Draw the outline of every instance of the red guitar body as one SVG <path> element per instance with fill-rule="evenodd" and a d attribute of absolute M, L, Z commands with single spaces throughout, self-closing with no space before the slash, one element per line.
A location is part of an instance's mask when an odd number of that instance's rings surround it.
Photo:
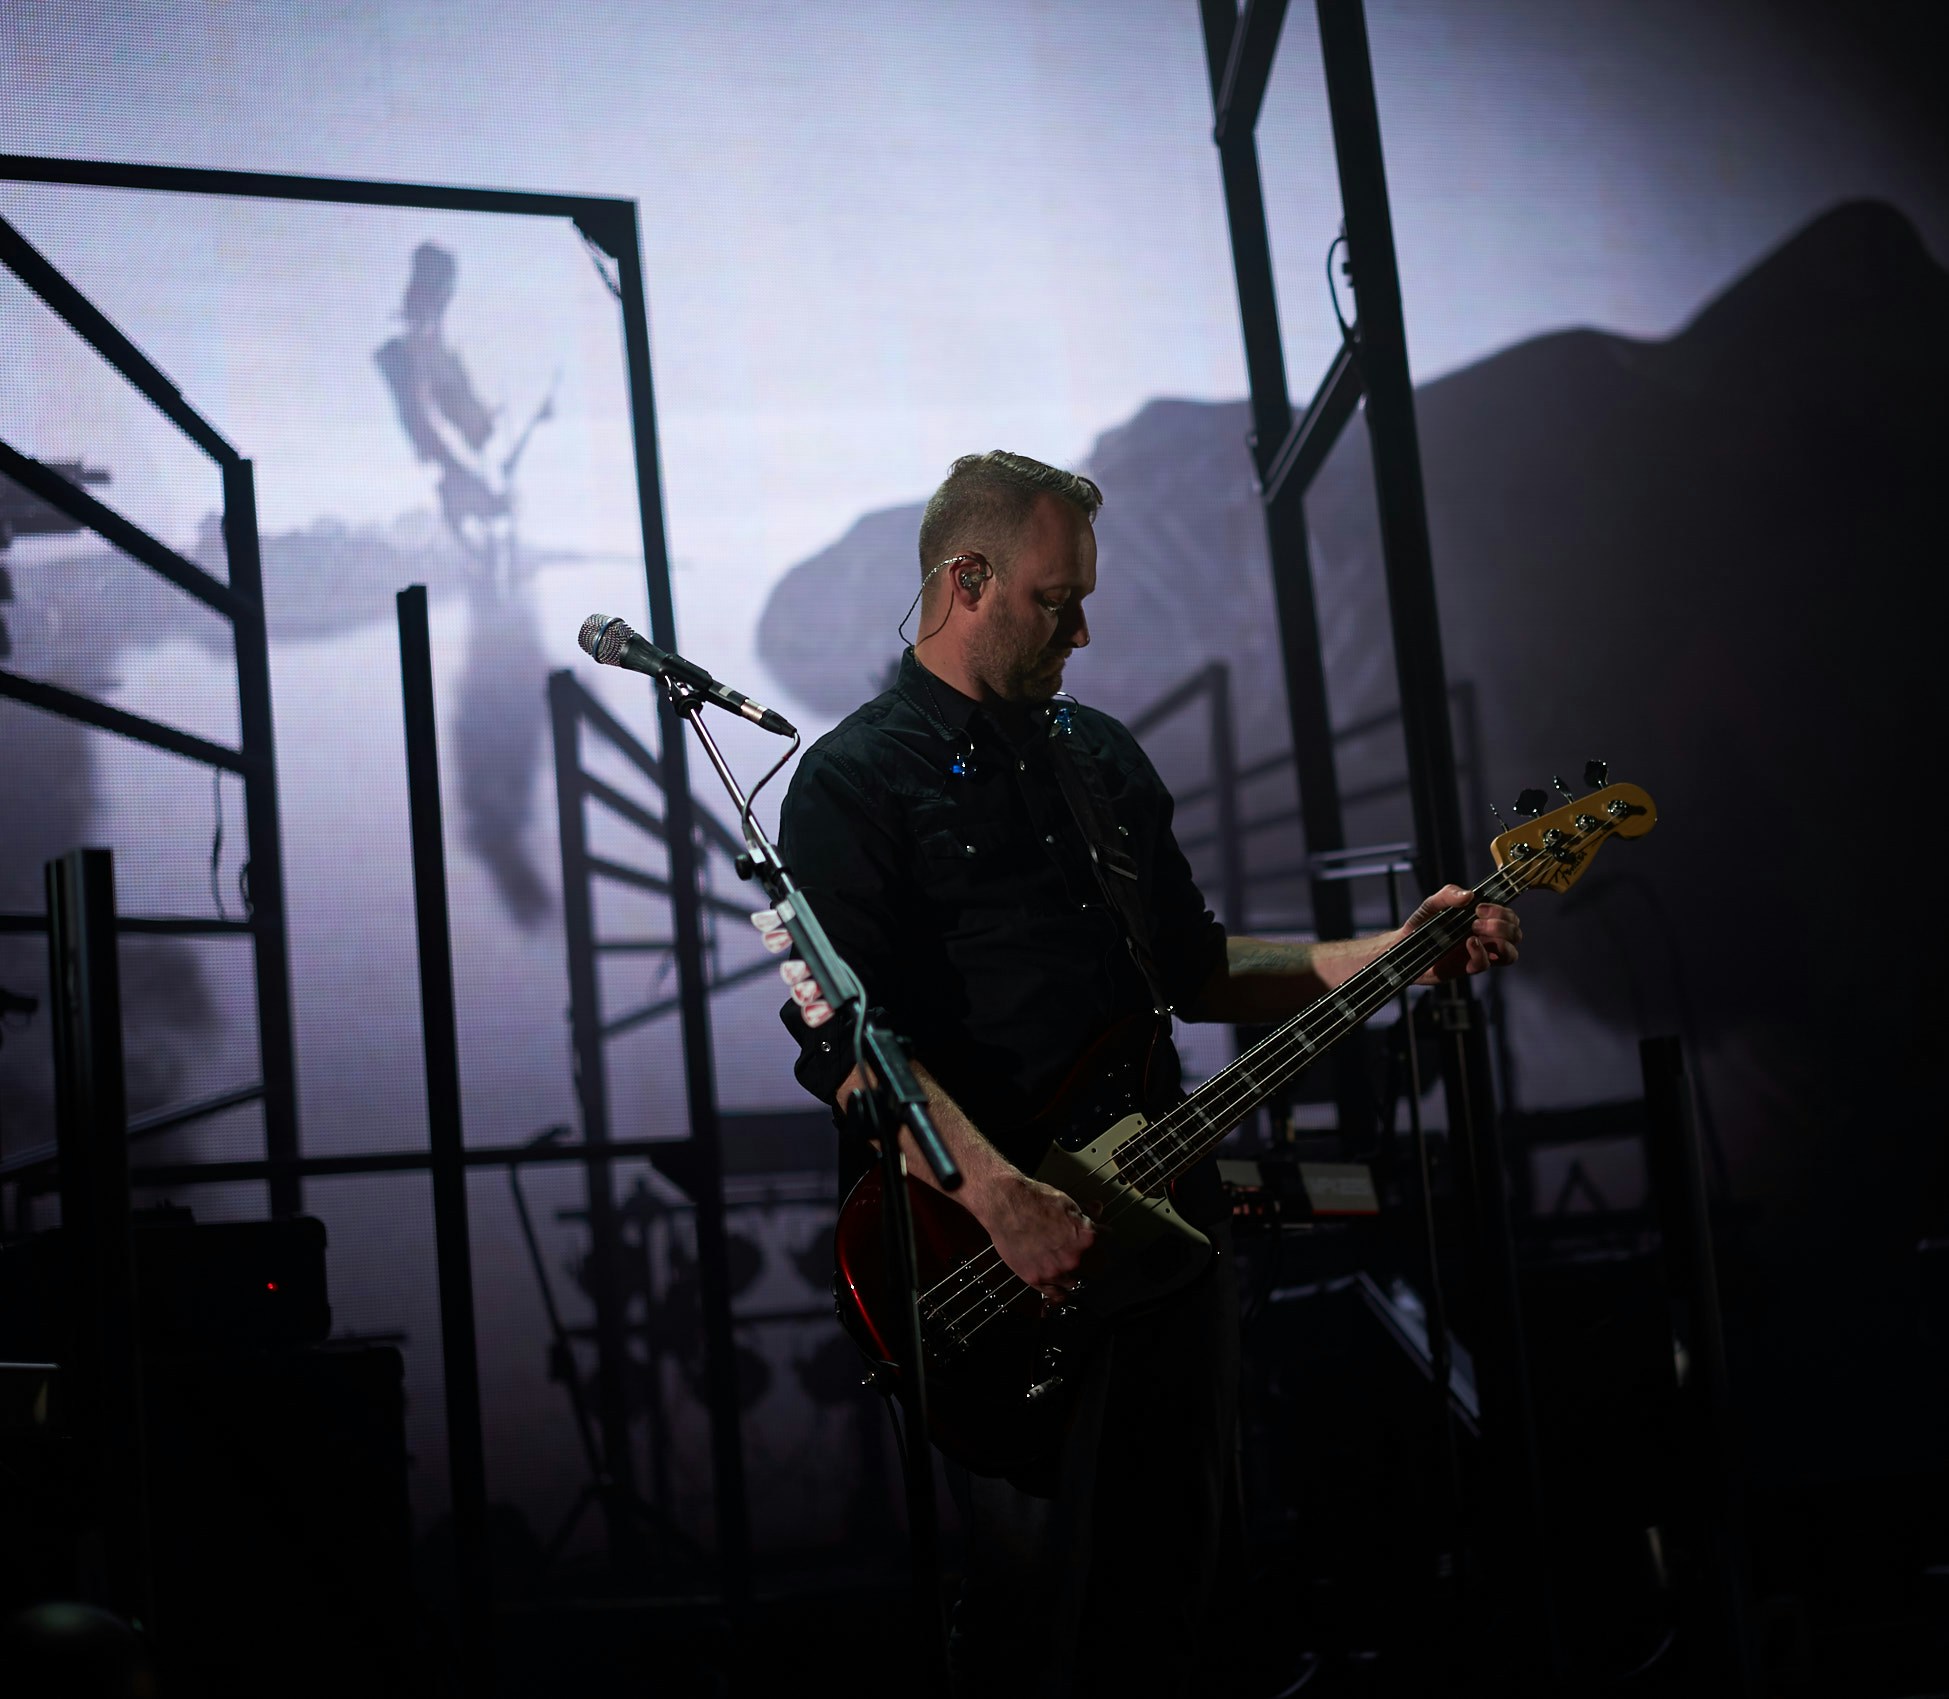
<path fill-rule="evenodd" d="M 1057 1455 L 1081 1365 L 1100 1340 L 1110 1318 L 1166 1296 L 1196 1278 L 1210 1258 L 1210 1243 L 1176 1216 L 1163 1186 L 1148 1196 L 1116 1179 L 1113 1151 L 1178 1097 L 1174 1069 L 1153 1069 L 1164 1028 L 1147 1015 L 1113 1027 L 1073 1068 L 1056 1096 L 1030 1125 L 1049 1147 L 1035 1176 L 1076 1196 L 1099 1220 L 1098 1238 L 1083 1266 L 1077 1297 L 1054 1309 L 1002 1266 L 976 1217 L 941 1192 L 909 1176 L 906 1183 L 913 1216 L 926 1365 L 930 1431 L 941 1452 L 977 1472 L 1033 1480 Z M 877 1370 L 899 1382 L 900 1310 L 888 1289 L 882 1173 L 876 1165 L 854 1186 L 841 1208 L 835 1232 L 836 1298 L 841 1322 Z"/>

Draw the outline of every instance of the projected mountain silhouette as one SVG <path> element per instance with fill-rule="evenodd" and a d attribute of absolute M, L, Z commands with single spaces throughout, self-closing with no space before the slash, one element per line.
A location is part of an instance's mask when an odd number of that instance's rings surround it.
<path fill-rule="evenodd" d="M 1722 941 L 1725 915 L 1806 892 L 1853 797 L 1893 796 L 1924 763 L 1929 633 L 1913 613 L 1931 571 L 1940 444 L 1949 438 L 1949 280 L 1891 207 L 1855 202 L 1824 215 L 1753 267 L 1669 341 L 1647 343 L 1580 329 L 1522 343 L 1419 389 L 1418 413 L 1449 676 L 1475 684 L 1489 795 L 1503 799 L 1600 754 L 1659 794 L 1667 812 L 1657 853 L 1598 869 L 1570 913 L 1604 902 L 1602 878 L 1653 882 L 1680 939 Z M 1264 540 L 1247 452 L 1245 404 L 1157 400 L 1098 441 L 1087 468 L 1105 486 L 1093 644 L 1067 675 L 1083 698 L 1128 717 L 1208 659 L 1231 665 L 1243 760 L 1289 744 Z M 781 579 L 761 617 L 759 652 L 790 693 L 834 713 L 872 694 L 894 654 L 889 622 L 916 585 L 916 504 L 874 513 Z M 1366 433 L 1357 421 L 1327 462 L 1306 504 L 1336 723 L 1381 715 L 1397 700 Z M 1804 941 L 1789 927 L 1757 939 L 1737 982 L 1694 995 L 1706 1034 L 1797 998 Z M 1592 945 L 1559 909 L 1535 946 L 1536 965 L 1613 1020 L 1635 1019 L 1627 975 L 1591 971 Z M 1341 787 L 1355 798 L 1400 773 L 1399 741 L 1389 728 L 1340 747 Z M 1353 842 L 1408 834 L 1403 801 L 1391 793 L 1348 809 Z M 1292 860 L 1290 842 L 1253 842 L 1251 858 Z"/>

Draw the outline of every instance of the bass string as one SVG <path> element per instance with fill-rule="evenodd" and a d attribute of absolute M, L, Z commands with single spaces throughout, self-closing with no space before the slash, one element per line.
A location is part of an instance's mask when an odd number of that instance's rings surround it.
<path fill-rule="evenodd" d="M 975 1295 L 972 1303 L 964 1307 L 954 1316 L 928 1319 L 941 1319 L 951 1330 L 967 1321 L 978 1310 L 986 1308 L 988 1312 L 970 1326 L 962 1337 L 962 1344 L 970 1341 L 990 1323 L 1018 1305 L 1024 1297 L 1031 1297 L 1040 1302 L 1042 1297 L 1038 1289 L 1030 1285 L 1001 1263 L 999 1252 L 991 1246 L 980 1263 L 970 1266 L 965 1277 L 975 1283 Z M 1500 870 L 1475 891 L 1477 902 L 1492 899 L 1490 888 L 1502 875 L 1511 875 L 1506 882 L 1508 890 L 1495 892 L 1494 896 L 1516 897 L 1539 881 L 1534 875 L 1517 880 L 1513 875 L 1513 868 L 1525 869 L 1535 865 L 1540 873 L 1547 865 L 1539 855 L 1533 862 L 1529 861 Z M 1144 1199 L 1133 1186 L 1131 1195 L 1120 1200 L 1119 1205 L 1098 1224 L 1100 1229 L 1107 1230 L 1128 1210 L 1140 1206 Z M 1207 1141 L 1208 1146 L 1217 1144 L 1231 1128 L 1230 1119 L 1211 1122 L 1215 1132 Z M 1466 930 L 1455 934 L 1430 960 L 1437 960 L 1466 935 Z M 999 1286 L 990 1286 L 986 1279 L 999 1265 L 1005 1276 L 1005 1283 Z M 1309 1048 L 1304 1054 L 1298 1066 L 1301 1070 L 1312 1059 L 1313 1051 Z M 1466 915 L 1472 920 L 1473 910 L 1472 906 L 1450 912 L 1457 915 Z M 1188 1166 L 1203 1153 L 1194 1150 L 1182 1166 Z M 1416 930 L 1433 936 L 1436 923 L 1430 923 L 1428 927 Z M 1018 1289 L 1004 1298 L 1003 1293 L 1009 1284 Z M 1099 1172 L 1109 1163 L 1107 1158 L 1092 1174 Z M 1342 986 L 1334 995 L 1344 996 L 1346 988 Z M 1394 992 L 1388 991 L 1380 1000 L 1385 1001 Z M 1600 822 L 1602 829 L 1609 830 L 1609 824 Z M 1256 1047 L 1255 1051 L 1268 1044 L 1269 1040 Z M 989 1308 L 996 1300 L 1000 1300 L 997 1307 Z M 1356 975 L 1347 984 L 1351 984 L 1360 976 Z M 1353 1030 L 1353 1022 L 1345 1030 Z M 1378 1001 L 1373 1008 L 1380 1007 Z"/>
<path fill-rule="evenodd" d="M 1353 1001 L 1371 994 L 1376 982 L 1382 987 L 1379 997 L 1354 1020 L 1338 1014 L 1317 1029 L 1308 1026 L 1320 1004 L 1302 1013 L 1291 1026 L 1262 1039 L 1240 1062 L 1258 1058 L 1263 1066 L 1266 1054 L 1276 1048 L 1284 1053 L 1272 1064 L 1278 1071 L 1276 1082 L 1264 1093 L 1249 1088 L 1236 1096 L 1217 1117 L 1198 1116 L 1206 1123 L 1205 1149 L 1216 1144 L 1231 1130 L 1232 1118 L 1259 1096 L 1267 1095 L 1331 1046 L 1319 1043 L 1319 1033 L 1345 1023 L 1333 1041 L 1354 1029 L 1397 992 L 1403 980 L 1414 978 L 1465 938 L 1478 903 L 1519 895 L 1538 881 L 1526 871 L 1534 866 L 1540 872 L 1549 864 L 1541 855 L 1497 870 L 1474 889 L 1472 904 L 1451 910 L 1401 941 L 1419 946 L 1395 956 L 1392 950 L 1368 965 L 1318 1003 L 1348 1002 L 1350 989 L 1356 988 Z M 1002 1264 L 999 1252 L 991 1245 L 974 1263 L 921 1295 L 924 1302 L 949 1286 L 967 1294 L 969 1302 L 951 1316 L 939 1312 L 953 1293 L 927 1319 L 955 1329 L 1002 1294 L 986 1280 Z M 1171 1170 L 1150 1151 L 1139 1151 L 1139 1160 L 1150 1159 L 1155 1171 L 1146 1180 L 1130 1180 L 1133 1195 L 1120 1199 L 1117 1207 L 1097 1225 L 1105 1230 L 1127 1211 L 1144 1201 L 1140 1188 L 1168 1175 Z M 1020 1288 L 1001 1301 L 1005 1309 L 1031 1293 L 1040 1298 L 1040 1291 L 1007 1269 L 1007 1282 Z M 1390 966 L 1424 956 L 1410 975 L 1392 979 L 1379 968 L 1393 956 Z M 1178 1143 L 1179 1168 L 1191 1166 L 1204 1151 Z M 1119 1151 L 1105 1158 L 1082 1178 L 1093 1178 L 1114 1163 L 1124 1173 Z M 965 1335 L 970 1338 L 999 1314 L 992 1310 Z M 1187 1107 L 1181 1104 L 1156 1124 L 1164 1128 Z M 1588 831 L 1572 841 L 1579 842 L 1592 835 Z M 1300 1039 L 1300 1029 L 1307 1028 L 1310 1036 Z M 1609 823 L 1598 822 L 1600 830 L 1609 830 Z"/>
<path fill-rule="evenodd" d="M 1474 892 L 1475 903 L 1448 912 L 1461 918 L 1461 925 L 1431 922 L 1403 940 L 1403 946 L 1427 937 L 1418 949 L 1387 953 L 1355 974 L 1322 1001 L 1337 1010 L 1317 1030 L 1304 1028 L 1313 1011 L 1300 1016 L 1301 1026 L 1269 1036 L 1137 1136 L 1142 1144 L 1135 1157 L 1149 1169 L 1147 1173 L 1119 1160 L 1119 1169 L 1139 1190 L 1176 1177 L 1229 1132 L 1237 1119 L 1365 1021 L 1466 937 L 1478 904 L 1520 894 L 1525 887 L 1509 882 L 1508 890 L 1491 890 L 1501 876 L 1499 871 Z M 1179 1137 L 1175 1123 L 1189 1123 L 1195 1131 L 1191 1141 Z M 1207 1111 L 1198 1101 L 1208 1091 L 1219 1107 Z"/>
<path fill-rule="evenodd" d="M 1358 1018 L 1334 1017 L 1321 1032 L 1337 1025 L 1342 1028 L 1326 1046 L 1309 1036 L 1302 1046 L 1298 1041 L 1298 1026 L 1308 1022 L 1314 1010 L 1307 1010 L 1284 1038 L 1277 1032 L 1248 1053 L 1248 1057 L 1277 1048 L 1285 1053 L 1272 1065 L 1281 1071 L 1271 1091 L 1311 1063 L 1319 1053 L 1363 1023 L 1412 979 L 1392 978 L 1381 970 L 1386 954 L 1358 972 L 1322 1002 L 1367 1002 Z M 1473 890 L 1474 903 L 1447 912 L 1460 922 L 1449 926 L 1447 938 L 1441 938 L 1442 922 L 1431 922 L 1402 941 L 1406 945 L 1426 935 L 1434 948 L 1403 949 L 1398 960 L 1421 958 L 1413 971 L 1413 979 L 1466 938 L 1477 904 L 1519 896 L 1538 882 L 1550 863 L 1540 855 L 1498 870 Z M 1178 1172 L 1200 1159 L 1231 1131 L 1236 1119 L 1258 1099 L 1271 1093 L 1249 1089 L 1235 1093 L 1217 1114 L 1192 1117 L 1205 1123 L 1202 1143 L 1189 1145 L 1177 1140 Z M 1131 1181 L 1133 1191 L 1176 1175 L 1155 1152 L 1145 1151 L 1139 1155 L 1150 1159 L 1154 1171 L 1141 1181 Z M 1572 842 L 1582 842 L 1611 829 L 1611 823 L 1601 821 Z M 1160 1118 L 1160 1127 L 1182 1115 L 1190 1099 Z M 1122 1199 L 1122 1208 L 1137 1207 L 1142 1197 Z M 1103 1221 L 1111 1225 L 1121 1208 Z"/>
<path fill-rule="evenodd" d="M 1302 1068 L 1345 1034 L 1325 1035 L 1336 1025 L 1350 1031 L 1397 991 L 1402 980 L 1416 977 L 1466 936 L 1476 908 L 1473 904 L 1452 909 L 1400 941 L 1417 947 L 1412 953 L 1398 948 L 1382 956 L 1255 1045 L 1188 1098 L 1079 1178 L 1093 1179 L 1114 1163 L 1133 1186 L 1152 1183 L 1156 1174 L 1138 1181 L 1139 1164 L 1148 1163 L 1159 1172 L 1168 1172 L 1164 1158 L 1144 1144 L 1160 1135 L 1172 1143 L 1174 1156 L 1190 1148 L 1175 1133 L 1175 1122 L 1197 1120 L 1216 1125 L 1202 1110 L 1200 1099 L 1222 1098 L 1230 1088 L 1221 1082 L 1247 1080 L 1246 1095 L 1267 1095 L 1288 1077 L 1295 1062 Z M 1362 1008 L 1357 1016 L 1331 1012 L 1328 1005 L 1366 998 L 1382 962 L 1396 969 L 1410 954 L 1424 958 L 1386 984 L 1371 1008 Z M 1490 889 L 1501 876 L 1501 869 L 1473 893 L 1477 903 L 1506 894 Z M 943 1281 L 922 1295 L 930 1298 L 950 1283 Z M 1220 1112 L 1221 1116 L 1236 1108 L 1236 1100 Z"/>
<path fill-rule="evenodd" d="M 1357 988 L 1358 974 L 1321 1001 L 1341 1006 L 1322 1024 L 1306 1029 L 1307 1014 L 1278 1046 L 1284 1053 L 1270 1061 L 1261 1053 L 1274 1039 L 1263 1040 L 1248 1056 L 1259 1060 L 1262 1079 L 1238 1081 L 1235 1063 L 1225 1073 L 1234 1075 L 1231 1099 L 1214 1112 L 1186 1115 L 1182 1104 L 1137 1137 L 1144 1140 L 1156 1131 L 1170 1140 L 1169 1162 L 1164 1152 L 1144 1147 L 1129 1157 L 1126 1146 L 1082 1176 L 1092 1179 L 1115 1162 L 1119 1178 L 1140 1195 L 1200 1159 L 1201 1146 L 1177 1138 L 1171 1121 L 1194 1120 L 1202 1124 L 1207 1145 L 1219 1143 L 1245 1108 L 1272 1092 L 1365 1020 L 1398 989 L 1399 979 L 1368 1006 L 1362 1006 L 1372 987 Z M 923 1298 L 931 1298 L 944 1287 L 953 1287 L 943 1305 L 959 1291 L 969 1299 L 956 1314 L 931 1316 L 951 1329 L 967 1321 L 1001 1293 L 987 1280 L 1001 1265 L 1000 1254 L 992 1246 L 960 1274 L 929 1289 Z M 1428 935 L 1422 947 L 1395 959 L 1427 958 L 1401 977 L 1411 981 L 1466 936 L 1466 927 L 1437 929 L 1433 923 L 1411 936 Z M 1126 1196 L 1097 1226 L 1106 1230 L 1139 1200 Z M 1009 1269 L 1008 1280 L 1022 1288 L 1004 1301 L 1011 1303 L 1035 1289 Z M 1473 907 L 1451 911 L 1472 920 Z M 1326 1037 L 1336 1025 L 1344 1031 Z"/>
<path fill-rule="evenodd" d="M 1134 1185 L 1148 1185 L 1171 1171 L 1161 1155 L 1148 1147 L 1160 1133 L 1172 1140 L 1174 1156 L 1191 1149 L 1193 1162 L 1201 1152 L 1176 1136 L 1175 1121 L 1201 1122 L 1220 1139 L 1230 1130 L 1229 1116 L 1256 1097 L 1264 1097 L 1367 1019 L 1384 1003 L 1467 937 L 1478 904 L 1520 894 L 1526 885 L 1515 880 L 1509 869 L 1499 869 L 1472 892 L 1473 903 L 1452 909 L 1405 937 L 1398 946 L 1358 971 L 1343 984 L 1265 1038 L 1137 1136 L 1136 1162 L 1150 1162 L 1154 1172 Z M 1247 1078 L 1246 1088 L 1213 1117 L 1199 1107 L 1200 1097 L 1224 1098 L 1231 1087 L 1219 1082 Z M 1356 1016 L 1345 1010 L 1319 1021 L 1327 1005 L 1343 1005 L 1369 997 L 1379 981 L 1379 995 Z M 1133 1168 L 1125 1145 L 1082 1178 L 1092 1178 L 1114 1162 L 1122 1174 Z M 1409 957 L 1421 957 L 1406 973 L 1389 972 Z M 1276 1082 L 1267 1087 L 1263 1072 L 1270 1065 Z"/>
<path fill-rule="evenodd" d="M 1294 1050 L 1300 1028 L 1306 1025 L 1313 1010 L 1304 1011 L 1292 1027 L 1270 1035 L 1217 1077 L 1221 1078 L 1239 1068 L 1239 1064 L 1258 1059 L 1263 1066 L 1268 1053 L 1275 1049 L 1285 1052 L 1271 1064 L 1277 1072 L 1273 1085 L 1260 1091 L 1248 1086 L 1216 1116 L 1197 1116 L 1207 1124 L 1204 1147 L 1188 1147 L 1177 1140 L 1178 1170 L 1188 1167 L 1232 1130 L 1233 1118 L 1310 1064 L 1326 1048 L 1311 1037 L 1298 1044 L 1296 1060 Z M 1444 928 L 1441 920 L 1430 922 L 1402 942 L 1418 941 L 1422 948 L 1404 952 L 1397 961 L 1425 953 L 1428 944 L 1439 944 L 1407 979 L 1409 983 L 1464 939 L 1480 902 L 1517 897 L 1540 881 L 1541 876 L 1552 864 L 1552 859 L 1540 854 L 1503 866 L 1474 889 L 1472 904 L 1448 911 L 1448 916 L 1465 921 L 1459 928 Z M 1001 1263 L 1000 1253 L 992 1246 L 956 1277 L 941 1281 L 921 1295 L 923 1303 L 949 1286 L 965 1292 L 968 1282 L 974 1286 L 969 1303 L 951 1317 L 937 1313 L 923 1318 L 953 1329 L 998 1298 L 1004 1311 L 1029 1294 L 1040 1299 L 1040 1291 L 1007 1269 L 1007 1281 L 1020 1289 L 1004 1298 L 1001 1291 L 987 1284 L 987 1278 Z M 1372 992 L 1374 981 L 1384 986 L 1378 998 L 1355 1019 L 1346 1021 L 1344 1030 L 1334 1041 L 1361 1024 L 1400 989 L 1402 980 L 1377 971 L 1393 952 L 1389 952 L 1367 965 L 1321 1002 L 1348 1001 L 1349 990 L 1367 978 L 1370 982 L 1353 1000 Z M 1120 1200 L 1117 1208 L 1097 1225 L 1107 1230 L 1125 1212 L 1143 1202 L 1139 1185 L 1150 1185 L 1172 1172 L 1159 1156 L 1148 1150 L 1139 1152 L 1140 1159 L 1149 1158 L 1155 1172 L 1142 1182 L 1131 1181 L 1134 1195 Z M 1595 827 L 1581 832 L 1571 843 L 1581 843 L 1613 829 L 1613 822 L 1597 821 Z M 963 1336 L 970 1339 L 1001 1313 L 992 1309 Z M 1114 1152 L 1082 1178 L 1093 1178 L 1118 1160 Z M 1181 1104 L 1155 1124 L 1163 1129 L 1187 1107 Z M 1327 1023 L 1328 1028 L 1345 1019 L 1344 1015 Z"/>

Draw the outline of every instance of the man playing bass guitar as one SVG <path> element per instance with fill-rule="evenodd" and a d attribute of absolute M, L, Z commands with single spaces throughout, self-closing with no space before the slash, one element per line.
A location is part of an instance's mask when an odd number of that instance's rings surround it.
<path fill-rule="evenodd" d="M 1095 1039 L 1129 1015 L 1168 1010 L 1181 1019 L 1243 1023 L 1281 1021 L 1334 989 L 1400 936 L 1293 945 L 1229 937 L 1208 910 L 1172 833 L 1172 799 L 1131 734 L 1114 719 L 1057 695 L 1069 655 L 1090 641 L 1084 602 L 1096 587 L 1095 482 L 1000 450 L 959 459 L 927 504 L 920 529 L 920 633 L 889 690 L 857 710 L 804 755 L 781 812 L 782 849 L 836 945 L 893 1027 L 908 1037 L 941 1134 L 967 1177 L 956 1198 L 983 1226 L 1007 1268 L 1058 1306 L 1073 1294 L 1097 1229 L 1069 1195 L 1032 1177 L 1048 1135 L 1029 1124 Z M 1233 1438 L 1238 1358 L 1237 1297 L 1214 1167 L 1207 1160 L 1176 1182 L 1175 1207 L 1219 1249 L 1205 1274 L 1161 1304 L 1119 1320 L 1078 1375 L 1059 1458 L 1014 1480 L 969 1475 L 962 1501 L 970 1554 L 951 1647 L 957 1693 L 1188 1692 L 1215 1562 Z M 800 1046 L 798 1080 L 840 1110 L 858 1083 L 849 1046 L 828 1027 L 806 1027 L 794 1002 L 783 1013 Z M 1515 961 L 1522 932 L 1514 910 L 1482 903 L 1468 935 L 1430 971 L 1441 978 Z M 1404 932 L 1473 897 L 1451 885 L 1421 903 Z M 1151 1055 L 1151 1079 L 1174 1082 L 1175 1055 Z M 932 1179 L 916 1152 L 910 1172 Z"/>

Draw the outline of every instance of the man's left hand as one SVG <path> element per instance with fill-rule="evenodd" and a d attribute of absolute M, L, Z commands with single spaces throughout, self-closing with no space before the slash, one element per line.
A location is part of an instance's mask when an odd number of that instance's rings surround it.
<path fill-rule="evenodd" d="M 1425 985 L 1512 964 L 1518 959 L 1522 933 L 1519 918 L 1511 908 L 1485 903 L 1477 906 L 1469 936 L 1440 959 L 1418 982 Z M 1423 901 L 1401 929 L 1401 936 L 1433 920 L 1444 911 L 1473 902 L 1473 892 L 1448 884 Z"/>

